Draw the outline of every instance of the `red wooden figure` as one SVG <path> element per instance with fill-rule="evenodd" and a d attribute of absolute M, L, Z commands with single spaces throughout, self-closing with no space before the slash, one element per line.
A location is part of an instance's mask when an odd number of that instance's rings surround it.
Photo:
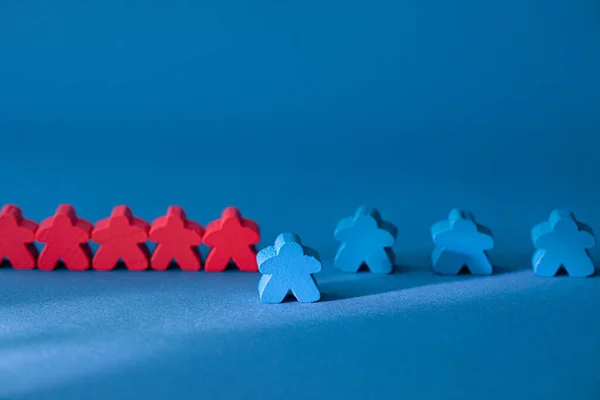
<path fill-rule="evenodd" d="M 206 230 L 204 237 L 204 243 L 208 246 L 212 247 L 207 257 L 205 264 L 205 270 L 209 272 L 217 272 L 224 271 L 232 259 L 238 269 L 247 272 L 254 272 L 258 271 L 255 245 L 260 241 L 260 233 L 259 226 L 253 221 L 242 217 L 240 211 L 234 207 L 228 207 L 223 212 L 221 218 L 208 224 Z"/>
<path fill-rule="evenodd" d="M 89 245 L 90 236 L 93 226 L 91 223 L 78 217 L 73 206 L 66 204 L 61 204 L 54 215 L 42 221 L 36 234 L 36 240 L 45 244 L 38 259 L 38 269 L 47 271 L 54 270 L 58 262 L 62 260 L 66 267 L 70 270 L 75 270 L 80 271 L 89 269 L 92 254 Z"/>
<path fill-rule="evenodd" d="M 181 207 L 175 206 L 170 206 L 167 211 L 167 214 L 156 219 L 152 223 L 149 235 L 150 241 L 158 243 L 151 257 L 151 267 L 156 270 L 166 270 L 171 262 L 175 260 L 181 269 L 187 271 L 197 271 L 201 269 L 201 257 L 198 248 L 202 241 L 203 230 L 202 226 L 192 221 L 188 220 L 184 211 Z"/>
<path fill-rule="evenodd" d="M 145 243 L 148 238 L 149 224 L 140 218 L 134 217 L 129 207 L 122 205 L 114 208 L 110 217 L 99 221 L 94 229 L 92 233 L 92 240 L 100 245 L 93 259 L 92 265 L 94 269 L 104 271 L 113 270 L 121 259 L 130 271 L 139 271 L 146 270 L 149 265 L 149 251 Z"/>
<path fill-rule="evenodd" d="M 0 262 L 4 257 L 9 261 L 11 266 L 16 269 L 32 269 L 36 266 L 37 250 L 34 244 L 35 236 L 38 226 L 36 222 L 23 218 L 21 209 L 14 205 L 6 204 L 0 212 Z"/>

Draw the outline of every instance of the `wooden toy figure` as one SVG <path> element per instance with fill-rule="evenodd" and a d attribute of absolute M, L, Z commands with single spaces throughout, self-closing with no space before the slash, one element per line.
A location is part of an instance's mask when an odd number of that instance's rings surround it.
<path fill-rule="evenodd" d="M 253 221 L 242 217 L 240 211 L 234 207 L 228 207 L 223 212 L 221 218 L 208 224 L 203 239 L 204 243 L 211 248 L 207 256 L 205 264 L 205 271 L 210 272 L 220 272 L 225 270 L 231 260 L 233 261 L 239 270 L 247 272 L 255 272 L 259 270 L 256 261 L 256 250 L 255 245 L 260 241 L 260 233 L 259 226 Z"/>
<path fill-rule="evenodd" d="M 36 240 L 45 244 L 38 258 L 38 268 L 41 270 L 54 270 L 58 262 L 62 260 L 67 269 L 80 271 L 89 269 L 92 255 L 89 245 L 89 241 L 93 226 L 91 223 L 78 217 L 73 206 L 66 204 L 62 204 L 58 208 L 54 216 L 46 219 L 41 223 L 36 233 Z"/>
<path fill-rule="evenodd" d="M 0 261 L 4 258 L 8 259 L 12 267 L 16 269 L 32 269 L 36 266 L 37 250 L 34 244 L 35 237 L 38 226 L 35 222 L 24 218 L 21 209 L 14 205 L 9 205 L 4 206 L 0 212 Z"/>
<path fill-rule="evenodd" d="M 572 213 L 562 210 L 554 210 L 550 215 L 549 220 L 535 226 L 532 231 L 532 238 L 536 250 L 532 258 L 532 265 L 534 274 L 545 277 L 551 277 L 556 275 L 562 265 L 570 277 L 587 277 L 593 275 L 595 271 L 593 262 L 587 250 L 595 246 L 595 237 L 590 227 L 577 221 Z"/>
<path fill-rule="evenodd" d="M 139 271 L 146 270 L 149 265 L 149 251 L 146 244 L 148 238 L 149 224 L 140 218 L 134 217 L 129 207 L 122 205 L 114 208 L 110 217 L 99 221 L 93 231 L 91 236 L 92 240 L 100 244 L 100 245 L 93 259 L 93 269 L 105 271 L 114 269 L 121 259 L 130 271 Z"/>
<path fill-rule="evenodd" d="M 259 266 L 259 271 L 263 274 L 259 282 L 258 289 L 261 301 L 267 303 L 281 303 L 288 294 L 292 293 L 299 302 L 315 302 L 320 300 L 320 292 L 316 281 L 313 275 L 321 271 L 322 265 L 318 255 L 314 250 L 302 245 L 301 239 L 297 235 L 290 233 L 284 233 L 277 237 L 274 246 L 270 246 L 260 251 L 257 255 L 257 262 Z"/>
<path fill-rule="evenodd" d="M 491 232 L 488 228 L 476 223 L 472 214 L 458 209 L 452 209 L 448 218 L 433 225 L 431 232 L 435 248 L 432 254 L 433 269 L 437 273 L 444 275 L 457 275 L 465 266 L 473 275 L 487 275 L 492 274 L 492 265 L 486 251 L 493 248 L 494 242 Z"/>
<path fill-rule="evenodd" d="M 202 241 L 203 230 L 202 226 L 188 219 L 182 207 L 172 206 L 167 209 L 167 214 L 156 219 L 152 223 L 149 234 L 150 241 L 158 243 L 151 257 L 151 268 L 157 270 L 166 270 L 174 259 L 183 271 L 199 271 L 201 268 L 201 257 L 198 248 Z"/>
<path fill-rule="evenodd" d="M 360 207 L 353 216 L 342 219 L 337 225 L 334 236 L 337 240 L 342 242 L 339 247 L 334 260 L 334 266 L 341 271 L 355 273 L 365 264 L 371 272 L 386 274 L 393 272 L 394 255 L 391 249 L 396 239 L 396 227 L 382 220 L 378 211 L 374 208 Z"/>

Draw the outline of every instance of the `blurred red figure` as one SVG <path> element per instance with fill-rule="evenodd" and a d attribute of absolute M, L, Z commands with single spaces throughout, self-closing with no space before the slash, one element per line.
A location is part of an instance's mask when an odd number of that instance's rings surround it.
<path fill-rule="evenodd" d="M 100 244 L 92 262 L 93 269 L 105 271 L 113 270 L 121 259 L 130 271 L 139 271 L 146 270 L 149 265 L 149 252 L 145 243 L 148 238 L 149 224 L 140 218 L 134 217 L 129 207 L 122 205 L 114 208 L 109 218 L 101 220 L 96 224 L 91 237 L 93 241 Z"/>
<path fill-rule="evenodd" d="M 150 241 L 157 243 L 151 259 L 151 267 L 156 270 L 166 270 L 171 262 L 175 260 L 181 269 L 187 271 L 197 271 L 201 269 L 201 257 L 198 248 L 202 241 L 203 230 L 202 226 L 192 221 L 188 220 L 184 211 L 181 207 L 175 206 L 170 206 L 167 211 L 167 214 L 158 218 L 152 223 L 149 235 Z"/>
<path fill-rule="evenodd" d="M 3 258 L 7 258 L 13 268 L 18 269 L 33 269 L 36 263 L 37 251 L 33 243 L 38 226 L 36 222 L 23 218 L 21 209 L 17 206 L 8 204 L 4 206 L 0 212 L 0 262 Z"/>
<path fill-rule="evenodd" d="M 256 250 L 255 245 L 260 241 L 260 233 L 259 226 L 253 221 L 242 217 L 240 211 L 234 207 L 228 207 L 223 212 L 221 218 L 208 224 L 206 230 L 204 237 L 204 243 L 211 248 L 207 257 L 205 265 L 205 270 L 209 272 L 219 272 L 225 270 L 230 261 L 234 262 L 238 269 L 247 272 L 254 272 L 258 271 L 258 267 L 256 259 Z"/>
<path fill-rule="evenodd" d="M 93 226 L 90 222 L 77 217 L 75 209 L 71 205 L 65 204 L 61 204 L 54 215 L 42 221 L 36 234 L 36 240 L 45 244 L 38 259 L 38 269 L 47 271 L 54 270 L 58 262 L 62 260 L 66 267 L 70 270 L 75 270 L 80 271 L 89 269 L 91 260 L 91 251 L 88 243 Z"/>

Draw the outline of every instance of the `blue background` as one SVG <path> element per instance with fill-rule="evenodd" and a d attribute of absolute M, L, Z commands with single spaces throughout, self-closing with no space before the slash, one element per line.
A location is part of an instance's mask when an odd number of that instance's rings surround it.
<path fill-rule="evenodd" d="M 265 246 L 281 231 L 294 231 L 321 253 L 327 267 L 320 280 L 327 301 L 306 307 L 292 303 L 276 308 L 257 305 L 254 274 L 115 273 L 109 274 L 1 270 L 3 330 L 0 336 L 0 394 L 38 398 L 87 395 L 158 396 L 170 393 L 207 398 L 320 398 L 501 399 L 543 395 L 547 399 L 597 399 L 600 389 L 597 371 L 600 366 L 599 280 L 535 279 L 528 270 L 532 248 L 529 230 L 557 206 L 571 209 L 583 221 L 600 230 L 600 195 L 597 176 L 600 169 L 600 3 L 591 0 L 421 1 L 101 1 L 2 1 L 0 5 L 0 147 L 2 154 L 0 202 L 20 204 L 27 217 L 40 220 L 53 213 L 59 202 L 73 203 L 81 216 L 92 221 L 105 217 L 115 204 L 129 204 L 137 215 L 150 220 L 164 213 L 169 204 L 183 205 L 190 217 L 205 225 L 227 205 L 235 205 L 261 224 Z M 362 204 L 378 207 L 386 219 L 398 225 L 397 260 L 404 268 L 390 277 L 339 276 L 331 272 L 334 224 Z M 455 206 L 466 208 L 495 233 L 496 247 L 490 254 L 502 274 L 487 278 L 441 278 L 429 274 L 430 226 Z"/>

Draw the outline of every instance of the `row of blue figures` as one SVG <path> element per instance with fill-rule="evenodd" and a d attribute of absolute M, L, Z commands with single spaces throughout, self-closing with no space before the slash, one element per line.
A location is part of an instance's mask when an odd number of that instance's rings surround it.
<path fill-rule="evenodd" d="M 536 275 L 547 277 L 555 276 L 562 268 L 569 276 L 580 277 L 587 277 L 594 274 L 594 265 L 588 251 L 595 245 L 595 237 L 590 227 L 577 221 L 571 212 L 560 210 L 553 210 L 548 220 L 537 225 L 532 230 L 532 240 L 536 250 L 532 258 L 532 269 Z M 435 223 L 430 230 L 434 246 L 432 254 L 432 267 L 435 272 L 442 275 L 456 275 L 466 270 L 474 275 L 488 275 L 493 273 L 493 267 L 487 252 L 495 246 L 491 230 L 476 222 L 472 214 L 459 209 L 452 209 L 447 219 Z M 394 264 L 394 254 L 391 248 L 396 241 L 397 231 L 395 226 L 383 220 L 376 209 L 361 206 L 353 216 L 344 218 L 337 224 L 334 235 L 340 243 L 333 265 L 342 272 L 356 272 L 363 267 L 375 273 L 392 273 Z"/>
<path fill-rule="evenodd" d="M 316 251 L 304 245 L 296 234 L 285 233 L 278 236 L 273 246 L 268 246 L 257 254 L 258 267 L 262 274 L 257 288 L 261 301 L 267 303 L 281 303 L 291 293 L 299 302 L 310 303 L 320 300 L 321 295 L 314 275 L 322 270 L 322 263 Z M 536 250 L 532 259 L 532 266 L 535 274 L 546 277 L 555 276 L 562 267 L 570 276 L 585 277 L 594 275 L 594 265 L 587 251 L 595 245 L 595 238 L 590 227 L 577 221 L 572 213 L 555 209 L 550 215 L 549 220 L 535 226 L 532 231 L 532 240 Z M 455 275 L 465 269 L 473 275 L 491 275 L 494 269 L 486 252 L 494 247 L 494 240 L 489 229 L 477 223 L 472 214 L 458 209 L 452 209 L 447 219 L 435 223 L 431 229 L 434 248 L 432 255 L 432 265 L 435 272 L 444 275 Z M 396 240 L 397 230 L 393 225 L 382 220 L 380 213 L 375 208 L 360 207 L 354 216 L 341 219 L 335 230 L 335 238 L 341 242 L 334 260 L 334 266 L 341 271 L 354 273 L 365 267 L 372 272 L 386 274 L 392 272 L 394 267 L 394 254 L 391 249 Z"/>

